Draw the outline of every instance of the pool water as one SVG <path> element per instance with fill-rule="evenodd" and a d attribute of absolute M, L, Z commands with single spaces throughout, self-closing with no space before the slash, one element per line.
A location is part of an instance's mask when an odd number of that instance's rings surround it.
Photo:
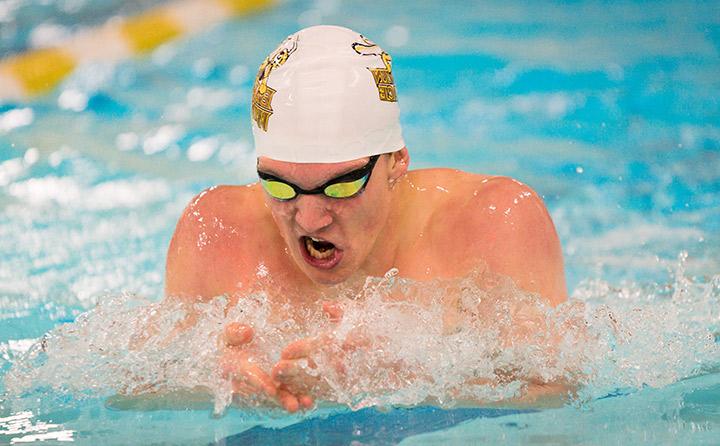
<path fill-rule="evenodd" d="M 523 180 L 542 195 L 554 219 L 563 247 L 569 290 L 573 298 L 588 305 L 588 325 L 608 341 L 602 357 L 589 360 L 597 376 L 580 398 L 559 409 L 391 409 L 326 407 L 304 416 L 230 409 L 217 419 L 209 406 L 191 410 L 122 411 L 106 407 L 104 396 L 89 389 L 69 391 L 57 362 L 57 388 L 50 389 L 51 373 L 19 395 L 7 391 L 11 380 L 0 385 L 0 442 L 69 440 L 85 444 L 351 444 L 470 444 L 717 444 L 720 421 L 720 79 L 720 8 L 716 2 L 464 2 L 368 2 L 320 0 L 283 2 L 265 13 L 228 22 L 205 32 L 161 46 L 147 56 L 112 65 L 94 64 L 80 67 L 52 93 L 29 101 L 0 103 L 0 375 L 7 378 L 36 340 L 48 331 L 86 327 L 75 320 L 102 302 L 111 314 L 113 298 L 134 305 L 162 298 L 165 251 L 179 214 L 194 194 L 214 184 L 240 184 L 256 180 L 248 113 L 252 78 L 261 60 L 282 38 L 304 26 L 326 22 L 351 27 L 374 39 L 392 54 L 405 135 L 414 167 L 449 166 L 473 172 L 507 175 Z M 99 23 L 117 13 L 133 13 L 150 3 L 59 1 L 0 3 L 0 53 L 19 52 L 48 36 Z M 611 336 L 607 313 L 621 325 L 623 336 Z"/>

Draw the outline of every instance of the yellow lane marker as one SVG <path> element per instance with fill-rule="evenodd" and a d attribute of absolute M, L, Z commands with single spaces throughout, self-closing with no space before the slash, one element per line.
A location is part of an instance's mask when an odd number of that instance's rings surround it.
<path fill-rule="evenodd" d="M 11 75 L 17 79 L 26 93 L 31 94 L 36 94 L 46 91 L 55 85 L 75 68 L 76 63 L 72 55 L 61 49 L 56 48 L 38 50 L 28 53 L 8 58 L 2 65 Z"/>
<path fill-rule="evenodd" d="M 183 33 L 181 26 L 173 18 L 163 11 L 156 11 L 125 20 L 121 27 L 124 36 L 134 53 L 142 53 L 147 52 L 168 41 L 177 37 Z"/>

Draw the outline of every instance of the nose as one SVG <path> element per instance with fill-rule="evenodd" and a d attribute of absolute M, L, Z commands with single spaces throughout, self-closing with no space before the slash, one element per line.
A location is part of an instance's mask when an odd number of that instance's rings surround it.
<path fill-rule="evenodd" d="M 296 223 L 301 230 L 309 234 L 316 233 L 330 225 L 334 220 L 326 205 L 323 198 L 309 195 L 304 195 L 297 198 L 296 212 L 294 218 Z"/>

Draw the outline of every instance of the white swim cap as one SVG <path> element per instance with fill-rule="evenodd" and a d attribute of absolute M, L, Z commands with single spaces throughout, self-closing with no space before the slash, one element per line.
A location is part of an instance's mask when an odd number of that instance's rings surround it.
<path fill-rule="evenodd" d="M 261 65 L 256 78 L 252 98 L 252 127 L 257 155 L 283 161 L 302 163 L 324 163 L 341 162 L 398 150 L 404 147 L 399 120 L 399 112 L 390 56 L 374 43 L 352 30 L 336 26 L 314 26 L 302 30 L 288 37 Z"/>

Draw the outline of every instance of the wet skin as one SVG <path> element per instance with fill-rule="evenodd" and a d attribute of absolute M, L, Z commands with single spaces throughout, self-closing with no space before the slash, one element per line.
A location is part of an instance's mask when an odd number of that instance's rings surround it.
<path fill-rule="evenodd" d="M 495 273 L 511 277 L 521 289 L 539 294 L 554 306 L 567 299 L 561 250 L 554 226 L 541 199 L 528 186 L 509 178 L 473 174 L 451 169 L 407 170 L 409 159 L 406 149 L 380 157 L 364 192 L 350 199 L 334 199 L 319 195 L 301 195 L 287 202 L 270 198 L 257 183 L 244 186 L 219 186 L 203 192 L 192 201 L 180 219 L 168 251 L 166 275 L 166 296 L 185 299 L 205 299 L 224 294 L 234 299 L 261 286 L 274 303 L 302 306 L 317 305 L 333 285 L 361 283 L 366 276 L 381 276 L 393 267 L 398 268 L 401 276 L 419 281 L 464 276 L 482 263 Z M 251 359 L 252 330 L 240 322 L 226 327 L 223 369 L 233 380 L 238 393 L 263 392 L 276 398 L 290 412 L 313 404 L 312 397 L 292 385 L 297 372 L 297 360 L 304 358 L 323 340 L 302 338 L 287 347 L 273 370 L 261 370 Z M 309 190 L 368 163 L 367 158 L 342 163 L 324 164 L 296 164 L 260 158 L 257 168 Z M 310 259 L 303 237 L 311 237 L 334 244 L 333 260 L 322 266 Z M 329 318 L 341 317 L 342 311 L 325 306 Z M 273 281 L 259 281 L 257 276 L 272 277 Z M 279 319 L 293 316 L 277 313 Z"/>

